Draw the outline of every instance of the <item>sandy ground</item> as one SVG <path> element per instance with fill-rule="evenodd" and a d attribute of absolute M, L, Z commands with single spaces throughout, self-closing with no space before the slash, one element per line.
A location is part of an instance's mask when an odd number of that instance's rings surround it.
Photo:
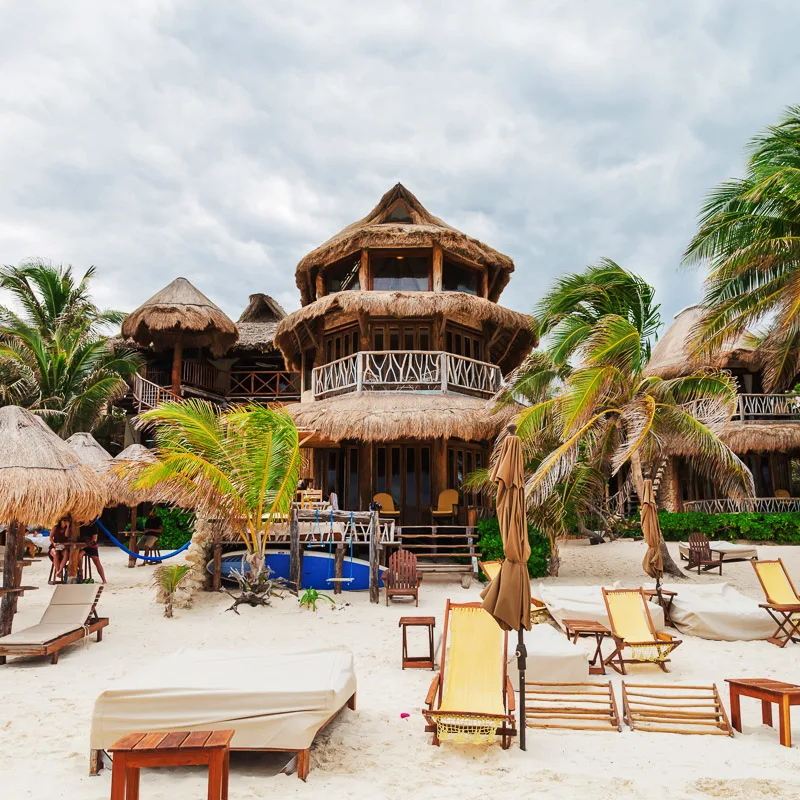
<path fill-rule="evenodd" d="M 102 614 L 112 619 L 101 644 L 77 645 L 64 652 L 56 667 L 41 659 L 14 660 L 0 669 L 0 798 L 70 798 L 96 800 L 110 797 L 110 770 L 88 777 L 88 724 L 96 696 L 121 674 L 141 669 L 151 659 L 182 648 L 268 648 L 285 651 L 316 646 L 346 645 L 354 651 L 358 681 L 358 711 L 346 711 L 319 737 L 311 755 L 311 772 L 307 783 L 278 773 L 281 757 L 233 754 L 230 798 L 359 798 L 365 796 L 447 798 L 529 797 L 535 792 L 546 797 L 643 798 L 800 798 L 800 708 L 794 709 L 794 748 L 780 747 L 776 732 L 761 725 L 759 703 L 744 700 L 744 734 L 733 738 L 632 732 L 625 727 L 622 733 L 528 731 L 528 752 L 491 746 L 431 745 L 419 711 L 431 679 L 431 672 L 400 669 L 399 617 L 406 613 L 435 614 L 440 636 L 445 598 L 462 601 L 478 598 L 478 585 L 464 591 L 456 581 L 425 581 L 418 612 L 405 603 L 371 606 L 365 593 L 344 595 L 351 605 L 339 610 L 305 611 L 290 596 L 268 609 L 243 609 L 240 617 L 227 612 L 228 596 L 203 594 L 192 610 L 178 611 L 174 619 L 165 619 L 149 585 L 151 568 L 124 569 L 126 558 L 116 550 L 102 550 L 110 582 L 101 601 Z M 725 676 L 771 677 L 800 683 L 800 645 L 780 649 L 765 642 L 714 642 L 687 637 L 673 657 L 672 673 L 665 676 L 652 666 L 634 668 L 633 680 L 698 684 L 717 682 L 727 703 Z M 594 547 L 565 546 L 560 581 L 566 584 L 642 583 L 643 543 L 622 542 Z M 142 798 L 159 800 L 205 796 L 205 770 L 186 768 L 146 772 L 142 778 Z M 44 561 L 26 569 L 25 581 L 42 587 L 21 600 L 15 629 L 36 622 L 50 596 Z M 749 563 L 728 564 L 723 579 L 754 598 L 760 597 L 755 575 Z M 800 548 L 761 548 L 762 557 L 780 555 L 794 574 L 800 576 Z M 231 681 L 257 680 L 259 676 L 231 675 Z M 719 577 L 703 575 L 700 582 L 720 581 Z"/>

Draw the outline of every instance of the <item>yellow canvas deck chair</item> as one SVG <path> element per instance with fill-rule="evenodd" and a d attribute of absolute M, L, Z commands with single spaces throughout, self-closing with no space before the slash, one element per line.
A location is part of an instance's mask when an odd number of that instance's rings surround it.
<path fill-rule="evenodd" d="M 654 663 L 665 672 L 669 672 L 665 664 L 669 661 L 668 655 L 682 642 L 669 634 L 655 631 L 647 601 L 641 588 L 634 590 L 627 589 L 609 590 L 602 588 L 603 595 L 616 648 L 604 661 L 604 665 L 609 665 L 621 674 L 626 674 L 625 663 Z M 630 655 L 627 659 L 622 656 L 627 649 Z"/>
<path fill-rule="evenodd" d="M 531 596 L 531 618 L 532 624 L 537 624 L 547 622 L 551 619 L 551 615 L 543 602 Z M 500 572 L 502 561 L 497 560 L 491 561 L 478 561 L 479 566 L 490 582 L 494 580 Z"/>
<path fill-rule="evenodd" d="M 516 730 L 513 714 L 515 707 L 514 691 L 507 673 L 508 636 L 480 603 L 453 604 L 448 600 L 446 606 L 440 671 L 435 677 L 426 696 L 427 709 L 422 711 L 427 723 L 425 730 L 433 733 L 433 744 L 438 745 L 442 741 L 482 744 L 493 742 L 498 735 L 505 750 L 509 747 Z"/>
<path fill-rule="evenodd" d="M 768 602 L 759 605 L 766 610 L 777 624 L 775 634 L 767 640 L 783 648 L 789 641 L 800 642 L 800 598 L 782 560 L 751 561 Z"/>

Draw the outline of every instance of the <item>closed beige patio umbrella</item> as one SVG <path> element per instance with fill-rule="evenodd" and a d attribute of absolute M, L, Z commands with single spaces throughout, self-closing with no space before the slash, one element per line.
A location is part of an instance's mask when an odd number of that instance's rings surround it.
<path fill-rule="evenodd" d="M 531 628 L 530 608 L 531 604 L 530 583 L 527 566 L 531 551 L 527 531 L 523 457 L 520 440 L 516 433 L 516 425 L 508 425 L 508 434 L 503 443 L 500 455 L 490 474 L 490 479 L 497 484 L 496 507 L 505 556 L 499 574 L 482 592 L 483 608 L 490 613 L 504 630 L 518 630 L 517 656 L 520 675 L 520 746 L 524 751 L 526 736 L 525 703 L 525 685 L 526 651 L 522 632 Z"/>
<path fill-rule="evenodd" d="M 660 525 L 658 518 L 657 506 L 655 501 L 652 480 L 648 479 L 645 481 L 641 507 L 641 526 L 645 541 L 647 545 L 647 550 L 642 565 L 646 574 L 657 580 L 657 586 L 663 575 L 663 560 L 660 547 L 661 541 Z"/>

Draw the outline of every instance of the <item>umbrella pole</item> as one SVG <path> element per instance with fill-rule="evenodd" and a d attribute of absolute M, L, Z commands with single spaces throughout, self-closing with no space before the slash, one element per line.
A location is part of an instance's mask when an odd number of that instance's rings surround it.
<path fill-rule="evenodd" d="M 516 653 L 519 673 L 519 739 L 520 749 L 526 751 L 526 733 L 525 676 L 527 651 L 524 642 L 524 630 L 521 626 L 518 632 L 518 640 Z"/>

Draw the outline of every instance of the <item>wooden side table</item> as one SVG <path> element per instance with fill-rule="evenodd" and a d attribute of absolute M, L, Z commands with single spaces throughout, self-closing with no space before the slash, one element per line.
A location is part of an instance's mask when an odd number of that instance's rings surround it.
<path fill-rule="evenodd" d="M 130 733 L 119 740 L 108 750 L 113 754 L 111 800 L 138 800 L 140 772 L 141 767 L 208 765 L 208 800 L 228 800 L 228 787 L 230 743 L 235 731 L 230 730 L 162 733 Z"/>
<path fill-rule="evenodd" d="M 411 668 L 429 669 L 433 670 L 435 668 L 434 661 L 435 656 L 434 645 L 434 637 L 435 617 L 415 617 L 407 616 L 400 618 L 399 625 L 402 629 L 402 669 Z M 427 627 L 428 631 L 428 654 L 424 656 L 409 656 L 407 644 L 407 627 Z"/>
<path fill-rule="evenodd" d="M 767 679 L 725 679 L 730 688 L 731 722 L 734 729 L 741 733 L 741 727 L 740 696 L 750 697 L 762 701 L 762 723 L 772 727 L 773 723 L 771 703 L 776 703 L 779 707 L 780 729 L 780 744 L 791 748 L 791 729 L 790 710 L 791 706 L 800 705 L 800 685 L 793 684 Z"/>
<path fill-rule="evenodd" d="M 658 590 L 652 589 L 643 589 L 642 593 L 648 600 L 655 597 L 657 602 L 662 608 L 664 612 L 665 624 L 674 628 L 674 625 L 671 616 L 671 610 L 673 602 L 677 592 L 663 589 L 660 590 L 660 598 Z"/>
<path fill-rule="evenodd" d="M 571 639 L 576 644 L 579 637 L 595 637 L 596 649 L 590 661 L 589 673 L 596 675 L 606 675 L 602 649 L 603 640 L 611 637 L 611 631 L 605 626 L 598 622 L 590 620 L 583 620 L 565 619 L 562 620 L 567 638 Z"/>

